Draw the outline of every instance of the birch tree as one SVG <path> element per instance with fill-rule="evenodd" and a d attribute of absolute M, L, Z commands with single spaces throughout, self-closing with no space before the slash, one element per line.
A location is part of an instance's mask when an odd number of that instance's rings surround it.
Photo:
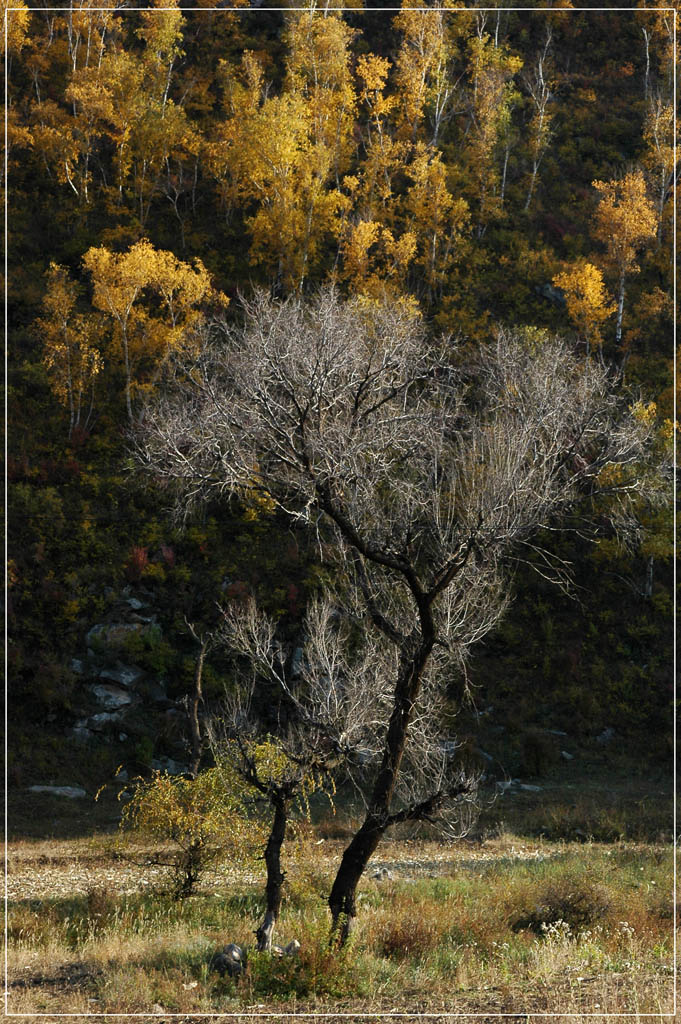
<path fill-rule="evenodd" d="M 621 345 L 626 279 L 630 274 L 640 272 L 637 260 L 638 253 L 655 238 L 657 230 L 657 219 L 655 209 L 647 196 L 645 179 L 642 171 L 635 169 L 626 174 L 622 179 L 605 182 L 595 180 L 592 185 L 601 194 L 596 213 L 595 237 L 605 245 L 607 254 L 606 260 L 617 278 L 617 306 L 615 340 L 617 345 Z"/>

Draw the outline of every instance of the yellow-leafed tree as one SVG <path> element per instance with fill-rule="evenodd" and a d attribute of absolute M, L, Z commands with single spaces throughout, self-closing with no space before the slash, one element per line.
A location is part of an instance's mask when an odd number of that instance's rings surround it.
<path fill-rule="evenodd" d="M 416 148 L 414 158 L 406 170 L 413 183 L 406 194 L 406 207 L 409 217 L 409 226 L 417 240 L 418 249 L 415 263 L 420 267 L 430 301 L 441 292 L 441 288 L 457 256 L 457 245 L 460 240 L 469 220 L 468 204 L 462 198 L 456 198 L 447 190 L 446 171 L 439 152 L 420 143 Z"/>
<path fill-rule="evenodd" d="M 600 194 L 600 200 L 596 212 L 596 222 L 595 237 L 606 246 L 607 264 L 616 276 L 617 284 L 616 344 L 621 345 L 626 279 L 628 274 L 639 272 L 637 258 L 639 251 L 655 238 L 657 227 L 657 217 L 655 209 L 647 195 L 645 179 L 642 170 L 636 169 L 626 174 L 624 178 L 607 182 L 594 181 L 593 185 Z"/>
<path fill-rule="evenodd" d="M 556 275 L 553 279 L 553 284 L 564 292 L 568 313 L 580 337 L 585 342 L 588 355 L 592 345 L 600 346 L 602 342 L 601 329 L 603 324 L 616 310 L 605 288 L 602 275 L 599 269 L 586 260 L 581 260 L 571 268 Z"/>
<path fill-rule="evenodd" d="M 503 46 L 496 46 L 486 33 L 469 40 L 468 76 L 470 84 L 470 128 L 467 144 L 466 157 L 478 204 L 478 235 L 482 235 L 490 218 L 499 212 L 502 200 L 499 191 L 500 178 L 497 155 L 500 143 L 509 133 L 512 106 L 519 96 L 512 79 L 523 67 L 522 59 L 508 53 Z"/>
<path fill-rule="evenodd" d="M 93 304 L 112 319 L 115 338 L 122 352 L 125 374 L 125 392 L 128 417 L 133 422 L 132 393 L 147 384 L 166 356 L 181 345 L 188 336 L 199 315 L 197 307 L 210 299 L 226 304 L 226 298 L 213 292 L 210 278 L 202 263 L 197 260 L 195 268 L 178 260 L 169 252 L 155 249 L 148 240 L 142 239 L 124 253 L 114 253 L 102 246 L 88 250 L 83 262 L 93 281 Z M 154 292 L 161 298 L 161 315 L 153 315 L 140 301 L 145 292 Z"/>
<path fill-rule="evenodd" d="M 671 103 L 666 103 L 659 94 L 650 96 L 643 135 L 647 146 L 643 159 L 644 168 L 648 172 L 651 188 L 657 199 L 658 239 L 661 233 L 665 211 L 674 192 L 673 188 L 675 159 L 674 134 L 674 111 Z"/>
<path fill-rule="evenodd" d="M 245 54 L 239 75 L 226 73 L 227 119 L 220 127 L 209 149 L 211 171 L 221 183 L 223 194 L 230 203 L 253 204 L 254 211 L 244 220 L 252 236 L 251 263 L 260 262 L 270 270 L 278 285 L 288 291 L 301 286 L 325 239 L 338 236 L 340 229 L 339 213 L 347 207 L 347 197 L 334 187 L 335 165 L 334 150 L 317 137 L 314 102 L 301 91 L 290 91 L 267 98 L 262 71 L 253 55 Z"/>
<path fill-rule="evenodd" d="M 47 288 L 42 304 L 44 316 L 35 322 L 43 341 L 44 349 L 43 358 L 55 396 L 69 409 L 69 438 L 77 427 L 87 428 L 93 411 L 96 379 L 102 367 L 102 357 L 94 342 L 97 335 L 95 318 L 76 312 L 78 289 L 76 283 L 70 278 L 66 269 L 52 262 L 47 273 Z"/>
<path fill-rule="evenodd" d="M 408 270 L 416 254 L 417 240 L 413 232 L 406 230 L 397 238 L 391 230 L 374 221 L 360 221 L 356 224 L 349 226 L 341 247 L 343 258 L 343 276 L 353 293 L 373 297 L 400 296 L 405 288 Z"/>
<path fill-rule="evenodd" d="M 404 0 L 401 11 L 395 19 L 394 25 L 402 34 L 402 41 L 396 64 L 396 78 L 399 97 L 399 135 L 413 141 L 417 138 L 425 119 L 430 122 L 430 143 L 437 146 L 440 130 L 448 114 L 455 88 L 451 65 L 453 57 L 452 34 L 459 29 L 461 22 L 440 10 L 424 11 L 417 0 Z"/>

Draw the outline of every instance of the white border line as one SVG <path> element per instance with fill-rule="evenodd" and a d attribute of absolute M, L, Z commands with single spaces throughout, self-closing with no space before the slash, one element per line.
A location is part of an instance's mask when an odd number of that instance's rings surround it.
<path fill-rule="evenodd" d="M 458 1013 L 413 1013 L 406 1012 L 384 1013 L 165 1013 L 11 1013 L 8 1009 L 9 990 L 8 983 L 8 669 L 7 659 L 8 543 L 8 483 L 7 468 L 8 446 L 8 289 L 8 86 L 7 63 L 8 15 L 12 11 L 69 12 L 73 7 L 6 7 L 4 14 L 4 279 L 5 392 L 4 407 L 5 429 L 4 447 L 5 455 L 5 622 L 4 626 L 5 712 L 4 760 L 5 780 L 5 826 L 4 987 L 3 996 L 5 1017 L 53 1017 L 192 1018 L 215 1017 L 257 1019 L 274 1017 L 283 1018 L 360 1018 L 526 1017 L 528 1021 L 533 1017 L 675 1017 L 677 1013 L 677 929 L 673 926 L 673 1010 L 669 1013 L 574 1013 L 570 1012 Z M 677 10 L 672 7 L 609 7 L 605 8 L 585 7 L 482 7 L 456 8 L 428 6 L 408 8 L 417 12 L 443 11 L 447 13 L 512 12 L 549 11 L 553 13 L 582 12 L 663 12 L 673 14 L 673 93 L 674 155 L 672 248 L 673 338 L 673 376 L 675 385 L 677 370 L 676 342 L 677 334 L 677 196 L 676 179 L 677 157 Z M 677 786 L 676 777 L 677 731 L 676 714 L 673 714 L 673 902 L 675 923 L 677 904 Z M 86 6 L 80 12 L 108 12 L 115 14 L 131 11 L 166 11 L 251 13 L 253 7 L 230 8 L 144 7 L 107 8 Z M 357 14 L 402 11 L 402 7 L 361 8 L 331 7 L 317 8 L 309 6 L 256 8 L 260 12 L 277 12 L 298 11 L 314 13 L 336 11 Z M 677 641 L 676 635 L 677 593 L 676 537 L 677 515 L 674 485 L 673 504 L 673 674 L 674 700 L 676 696 Z M 677 431 L 673 429 L 673 464 L 676 471 Z M 677 424 L 677 395 L 673 388 L 673 422 Z"/>
<path fill-rule="evenodd" d="M 9 986 L 8 981 L 8 786 L 8 586 L 8 477 L 7 473 L 8 439 L 8 292 L 7 284 L 8 270 L 8 85 L 7 62 L 8 28 L 8 11 L 6 10 L 3 17 L 4 49 L 4 152 L 3 156 L 4 178 L 4 376 L 4 447 L 5 457 L 4 490 L 5 531 L 4 546 L 5 563 L 4 572 L 5 599 L 4 606 L 4 668 L 5 690 L 4 727 L 4 793 L 5 799 L 4 820 L 4 871 L 5 875 L 4 910 L 4 975 L 3 996 L 5 1015 L 8 1015 Z"/>
<path fill-rule="evenodd" d="M 672 492 L 673 512 L 673 685 L 673 817 L 674 826 L 673 847 L 673 905 L 674 909 L 673 922 L 673 974 L 674 986 L 673 999 L 674 1015 L 677 1011 L 678 965 L 678 941 L 676 924 L 677 914 L 677 719 L 674 706 L 677 695 L 676 685 L 677 675 L 677 636 L 676 632 L 677 612 L 677 568 L 676 549 L 677 527 L 676 488 L 677 446 L 677 324 L 677 186 L 676 182 L 677 170 L 677 13 L 675 10 L 673 22 L 673 121 L 674 130 L 673 151 L 673 190 L 672 255 L 673 268 L 672 279 L 673 309 L 673 474 Z"/>

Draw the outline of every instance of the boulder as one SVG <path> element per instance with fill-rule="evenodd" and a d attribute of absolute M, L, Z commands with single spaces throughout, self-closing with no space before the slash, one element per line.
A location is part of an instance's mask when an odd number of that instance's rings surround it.
<path fill-rule="evenodd" d="M 112 724 L 118 723 L 123 717 L 121 711 L 116 711 L 114 712 L 102 712 L 94 715 L 87 721 L 87 725 L 89 728 L 100 729 Z"/>
<path fill-rule="evenodd" d="M 562 750 L 561 749 L 560 754 L 561 758 L 566 761 L 570 761 L 574 759 L 574 755 L 573 755 L 566 751 Z"/>
<path fill-rule="evenodd" d="M 83 724 L 77 723 L 72 730 L 72 734 L 73 738 L 80 742 L 87 742 L 94 738 L 94 733 Z"/>
<path fill-rule="evenodd" d="M 152 768 L 159 771 L 165 772 L 169 775 L 174 776 L 185 774 L 188 770 L 188 766 L 179 763 L 168 757 L 163 757 L 152 760 Z"/>
<path fill-rule="evenodd" d="M 29 787 L 29 792 L 38 793 L 42 793 L 72 799 L 82 798 L 87 796 L 86 790 L 80 787 L 68 786 L 33 785 Z"/>
<path fill-rule="evenodd" d="M 224 946 L 222 950 L 215 953 L 211 959 L 210 964 L 210 969 L 217 971 L 222 977 L 226 973 L 231 977 L 238 977 L 244 973 L 247 967 L 247 952 L 237 944 L 230 943 Z"/>
<path fill-rule="evenodd" d="M 145 674 L 144 670 L 136 666 L 131 666 L 125 665 L 119 662 L 115 667 L 102 670 L 99 674 L 99 678 L 107 680 L 121 686 L 129 689 L 135 687 L 138 682 L 143 679 Z"/>
<path fill-rule="evenodd" d="M 86 635 L 86 642 L 88 649 L 94 646 L 115 647 L 120 647 L 130 635 L 142 632 L 144 626 L 140 623 L 101 623 L 93 626 Z"/>
<path fill-rule="evenodd" d="M 537 294 L 558 306 L 566 306 L 566 301 L 565 294 L 563 290 L 554 286 L 549 282 L 534 287 Z"/>
<path fill-rule="evenodd" d="M 97 684 L 90 688 L 97 700 L 108 710 L 114 710 L 130 704 L 134 701 L 131 694 L 125 690 L 119 687 L 103 684 Z"/>

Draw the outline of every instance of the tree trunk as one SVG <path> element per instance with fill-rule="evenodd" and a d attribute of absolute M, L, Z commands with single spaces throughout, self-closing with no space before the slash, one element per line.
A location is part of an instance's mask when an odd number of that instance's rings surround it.
<path fill-rule="evenodd" d="M 406 742 L 407 733 L 423 672 L 431 653 L 434 640 L 432 621 L 428 621 L 426 633 L 414 654 L 406 658 L 396 684 L 394 708 L 389 723 L 383 760 L 375 781 L 365 820 L 345 851 L 329 897 L 329 905 L 332 916 L 332 939 L 341 947 L 350 935 L 356 912 L 356 889 L 364 870 L 390 823 L 390 807 Z"/>
<path fill-rule="evenodd" d="M 125 373 L 126 377 L 125 390 L 126 405 L 129 421 L 132 425 L 133 421 L 133 416 L 131 398 L 131 376 L 127 332 L 126 325 L 121 325 L 124 355 Z"/>
<path fill-rule="evenodd" d="M 332 916 L 332 940 L 340 946 L 344 945 L 351 933 L 356 915 L 356 891 L 358 883 L 386 828 L 385 819 L 381 820 L 369 812 L 360 828 L 345 851 L 329 897 L 329 905 Z"/>
<path fill-rule="evenodd" d="M 264 918 L 256 931 L 257 951 L 270 951 L 272 944 L 272 940 L 281 905 L 282 889 L 285 876 L 281 869 L 281 850 L 285 836 L 289 803 L 288 799 L 279 794 L 272 801 L 274 812 L 273 822 L 264 855 L 267 871 L 266 894 L 266 910 Z"/>
<path fill-rule="evenodd" d="M 646 578 L 644 596 L 649 600 L 652 596 L 653 591 L 654 569 L 654 556 L 650 554 L 646 569 Z"/>
<path fill-rule="evenodd" d="M 625 277 L 624 273 L 621 273 L 619 285 L 616 330 L 616 344 L 619 349 L 621 344 L 622 332 L 622 327 L 625 293 Z"/>
<path fill-rule="evenodd" d="M 649 92 L 650 62 L 650 49 L 649 45 L 650 41 L 650 36 L 646 28 L 643 26 L 642 31 L 645 42 L 646 66 L 645 70 L 644 91 L 644 96 L 647 101 Z"/>
<path fill-rule="evenodd" d="M 194 692 L 189 710 L 190 726 L 192 742 L 192 760 L 189 771 L 194 779 L 198 775 L 203 743 L 202 742 L 198 712 L 202 697 L 202 675 L 205 658 L 209 643 L 209 639 L 204 639 L 201 645 L 196 667 L 194 684 Z"/>

